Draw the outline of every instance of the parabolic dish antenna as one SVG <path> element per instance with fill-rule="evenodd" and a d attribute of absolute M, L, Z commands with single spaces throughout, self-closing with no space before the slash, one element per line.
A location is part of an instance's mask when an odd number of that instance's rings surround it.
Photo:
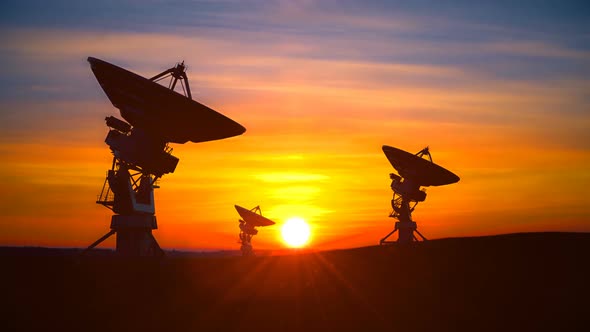
<path fill-rule="evenodd" d="M 172 67 L 149 79 L 143 77 L 99 59 L 88 57 L 90 66 L 100 85 L 114 106 L 120 110 L 121 115 L 126 121 L 110 116 L 106 118 L 106 125 L 110 128 L 105 141 L 114 155 L 112 167 L 108 172 L 101 192 L 96 202 L 112 210 L 111 229 L 108 233 L 86 249 L 90 250 L 112 235 L 117 233 L 116 244 L 116 253 L 126 256 L 151 256 L 164 254 L 151 231 L 157 228 L 155 209 L 154 189 L 159 188 L 156 181 L 165 174 L 174 172 L 179 160 L 173 155 L 168 143 L 202 142 L 226 138 L 239 135 L 245 132 L 245 128 L 232 120 L 192 99 L 184 62 Z M 167 78 L 171 79 L 167 88 L 156 82 Z M 179 81 L 185 95 L 173 91 Z"/>
<path fill-rule="evenodd" d="M 455 183 L 460 180 L 458 176 L 446 169 L 434 163 L 428 147 L 414 154 L 389 146 L 384 145 L 382 149 L 390 163 L 397 171 L 399 175 L 391 172 L 390 179 L 392 180 L 391 187 L 394 193 L 391 203 L 393 210 L 388 217 L 397 219 L 394 230 L 379 241 L 381 245 L 394 242 L 386 239 L 398 230 L 399 234 L 397 242 L 403 244 L 418 240 L 414 233 L 417 233 L 423 240 L 427 240 L 417 229 L 417 224 L 412 219 L 411 214 L 418 203 L 426 200 L 426 192 L 419 187 L 440 186 Z"/>
<path fill-rule="evenodd" d="M 259 207 L 249 210 L 240 206 L 235 205 L 235 207 L 240 216 L 246 223 L 251 225 L 255 227 L 262 226 L 270 226 L 275 224 L 275 222 L 261 215 L 261 212 Z"/>
<path fill-rule="evenodd" d="M 260 207 L 257 206 L 249 210 L 240 206 L 235 205 L 236 210 L 242 219 L 239 220 L 240 226 L 239 225 L 240 231 L 239 238 L 240 236 L 241 249 L 243 256 L 249 256 L 253 255 L 253 251 L 251 243 L 251 238 L 259 232 L 255 227 L 261 227 L 274 225 L 275 222 L 263 216 Z"/>
<path fill-rule="evenodd" d="M 412 154 L 394 147 L 384 145 L 382 149 L 391 164 L 402 178 L 411 179 L 421 186 L 438 186 L 451 184 L 459 181 L 459 177 L 453 173 L 438 165 L 432 162 L 431 156 L 427 148 L 416 154 Z M 423 158 L 422 155 L 427 155 L 429 160 Z"/>
<path fill-rule="evenodd" d="M 121 115 L 131 126 L 140 126 L 154 135 L 160 137 L 166 142 L 183 143 L 191 141 L 196 143 L 227 138 L 239 135 L 245 132 L 245 128 L 232 120 L 204 105 L 191 99 L 190 89 L 184 71 L 184 63 L 153 77 L 151 80 L 99 59 L 89 57 L 88 60 L 99 83 L 113 105 L 120 110 Z M 169 71 L 172 75 L 179 71 L 177 77 L 185 82 L 187 97 L 174 91 L 174 86 L 168 89 L 155 81 L 165 76 Z M 181 66 L 180 70 L 173 70 Z"/>

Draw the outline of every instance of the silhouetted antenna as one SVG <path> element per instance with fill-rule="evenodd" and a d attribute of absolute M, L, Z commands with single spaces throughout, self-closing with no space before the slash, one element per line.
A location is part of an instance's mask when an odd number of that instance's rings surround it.
<path fill-rule="evenodd" d="M 397 242 L 404 244 L 419 240 L 414 233 L 417 233 L 423 240 L 427 240 L 417 229 L 417 224 L 412 219 L 412 213 L 419 202 L 423 202 L 426 198 L 426 192 L 419 187 L 448 185 L 459 181 L 459 177 L 453 173 L 432 162 L 432 158 L 428 146 L 415 154 L 412 154 L 396 148 L 384 145 L 382 149 L 390 163 L 398 172 L 398 174 L 390 173 L 390 179 L 392 180 L 391 187 L 394 193 L 391 203 L 393 210 L 388 217 L 397 219 L 394 230 L 379 241 L 381 245 L 395 242 L 386 240 L 394 233 L 399 230 Z M 428 160 L 422 157 L 428 156 Z"/>
<path fill-rule="evenodd" d="M 251 243 L 252 237 L 258 233 L 257 227 L 261 227 L 274 225 L 275 222 L 263 216 L 260 207 L 257 206 L 249 210 L 240 206 L 236 205 L 234 206 L 242 219 L 239 220 L 240 226 L 239 224 L 240 231 L 239 236 L 241 245 L 241 249 L 243 256 L 250 256 L 254 254 Z"/>
<path fill-rule="evenodd" d="M 151 232 L 157 228 L 155 212 L 154 189 L 159 187 L 156 182 L 165 174 L 173 173 L 179 161 L 173 154 L 169 143 L 202 142 L 221 139 L 239 135 L 245 132 L 245 128 L 232 120 L 192 99 L 183 62 L 161 73 L 150 80 L 119 67 L 98 59 L 89 57 L 90 66 L 100 85 L 114 106 L 119 109 L 125 121 L 112 116 L 106 118 L 106 124 L 110 128 L 105 141 L 114 155 L 112 166 L 108 172 L 101 192 L 96 202 L 112 210 L 111 229 L 108 233 L 86 249 L 90 250 L 112 235 L 117 233 L 116 250 L 118 254 L 129 256 L 153 256 L 164 254 Z M 186 84 L 185 97 L 173 91 L 178 80 Z M 168 76 L 172 77 L 168 88 L 155 82 Z"/>
<path fill-rule="evenodd" d="M 423 157 L 425 155 L 429 158 L 430 162 L 433 162 L 432 157 L 429 151 L 429 147 L 428 146 L 426 147 L 417 153 L 416 152 L 416 156 L 421 157 Z"/>

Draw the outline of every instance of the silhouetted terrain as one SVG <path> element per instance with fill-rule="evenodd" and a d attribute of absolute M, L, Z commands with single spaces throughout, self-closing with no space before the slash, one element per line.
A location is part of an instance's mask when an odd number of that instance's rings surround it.
<path fill-rule="evenodd" d="M 299 255 L 246 258 L 238 257 L 170 257 L 160 261 L 141 260 L 132 262 L 107 255 L 95 255 L 81 259 L 74 255 L 40 254 L 19 254 L 19 249 L 0 249 L 2 272 L 2 330 L 65 331 L 111 330 L 210 331 L 332 331 L 353 330 L 372 331 L 383 330 L 478 331 L 485 330 L 558 331 L 587 330 L 590 317 L 590 234 L 566 233 L 532 233 L 484 237 L 435 240 L 410 247 L 369 247 Z"/>

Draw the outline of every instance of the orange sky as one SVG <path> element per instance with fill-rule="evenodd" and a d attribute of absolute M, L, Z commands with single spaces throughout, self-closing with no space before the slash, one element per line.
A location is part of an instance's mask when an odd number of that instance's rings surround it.
<path fill-rule="evenodd" d="M 172 145 L 180 162 L 175 173 L 164 177 L 155 193 L 159 227 L 155 235 L 162 247 L 170 249 L 238 249 L 238 216 L 232 205 L 260 206 L 265 215 L 279 224 L 262 230 L 252 241 L 256 249 L 281 249 L 280 226 L 288 217 L 301 216 L 312 225 L 310 247 L 320 249 L 374 245 L 392 229 L 394 220 L 388 218 L 391 195 L 389 173 L 394 171 L 380 149 L 385 143 L 415 153 L 429 144 L 434 161 L 462 177 L 460 182 L 451 186 L 427 188 L 428 197 L 412 215 L 427 238 L 466 236 L 529 231 L 590 231 L 590 145 L 589 77 L 567 70 L 545 73 L 541 80 L 534 75 L 539 55 L 548 64 L 590 64 L 590 51 L 550 40 L 530 38 L 468 41 L 443 39 L 401 38 L 405 33 L 435 29 L 414 16 L 395 22 L 309 11 L 287 8 L 281 13 L 295 22 L 305 16 L 312 26 L 324 17 L 336 27 L 343 26 L 356 34 L 305 33 L 184 26 L 160 31 L 81 29 L 58 27 L 14 26 L 2 31 L 0 51 L 7 77 L 24 78 L 17 93 L 0 95 L 2 130 L 0 150 L 3 190 L 0 196 L 0 245 L 86 246 L 108 231 L 111 212 L 95 202 L 112 159 L 104 140 L 107 132 L 103 117 L 118 114 L 99 87 L 84 59 L 92 55 L 149 77 L 185 59 L 194 98 L 242 124 L 248 130 L 243 136 L 202 144 Z M 484 66 L 437 60 L 449 55 L 495 58 Z M 534 57 L 524 73 L 515 73 L 522 68 L 521 58 Z M 361 31 L 375 31 L 375 39 L 365 38 Z M 367 55 L 387 55 L 391 60 L 376 60 Z M 424 55 L 434 60 L 407 61 Z M 266 23 L 279 24 L 279 13 Z M 385 38 L 384 31 L 399 33 Z"/>

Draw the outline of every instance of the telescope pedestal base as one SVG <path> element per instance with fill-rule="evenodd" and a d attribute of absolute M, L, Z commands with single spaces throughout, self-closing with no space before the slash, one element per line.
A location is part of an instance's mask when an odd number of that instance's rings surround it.
<path fill-rule="evenodd" d="M 242 244 L 240 250 L 241 248 L 242 256 L 255 256 L 252 246 L 249 244 Z"/>
<path fill-rule="evenodd" d="M 395 229 L 382 239 L 380 241 L 380 245 L 395 243 L 404 244 L 408 244 L 414 241 L 418 242 L 419 241 L 414 232 L 418 234 L 422 238 L 423 242 L 428 240 L 417 230 L 417 223 L 410 221 L 401 221 L 395 223 Z M 398 231 L 398 241 L 386 241 L 394 232 Z"/>
<path fill-rule="evenodd" d="M 396 223 L 395 227 L 399 230 L 397 242 L 401 244 L 407 244 L 412 242 L 414 238 L 414 236 L 413 232 L 416 230 L 417 226 L 415 222 L 403 222 L 399 221 L 401 222 L 396 222 Z"/>
<path fill-rule="evenodd" d="M 152 229 L 157 229 L 156 217 L 152 215 L 113 215 L 111 222 L 111 229 L 115 231 L 117 235 L 116 242 L 116 253 L 123 256 L 158 256 L 163 255 L 163 251 L 158 244 L 152 233 Z"/>
<path fill-rule="evenodd" d="M 111 221 L 111 230 L 105 235 L 88 247 L 83 254 L 92 249 L 108 238 L 112 235 L 116 234 L 116 253 L 121 256 L 130 257 L 147 257 L 151 256 L 156 257 L 164 255 L 164 251 L 160 247 L 153 235 L 152 230 L 157 228 L 156 216 L 150 215 L 113 215 Z"/>

